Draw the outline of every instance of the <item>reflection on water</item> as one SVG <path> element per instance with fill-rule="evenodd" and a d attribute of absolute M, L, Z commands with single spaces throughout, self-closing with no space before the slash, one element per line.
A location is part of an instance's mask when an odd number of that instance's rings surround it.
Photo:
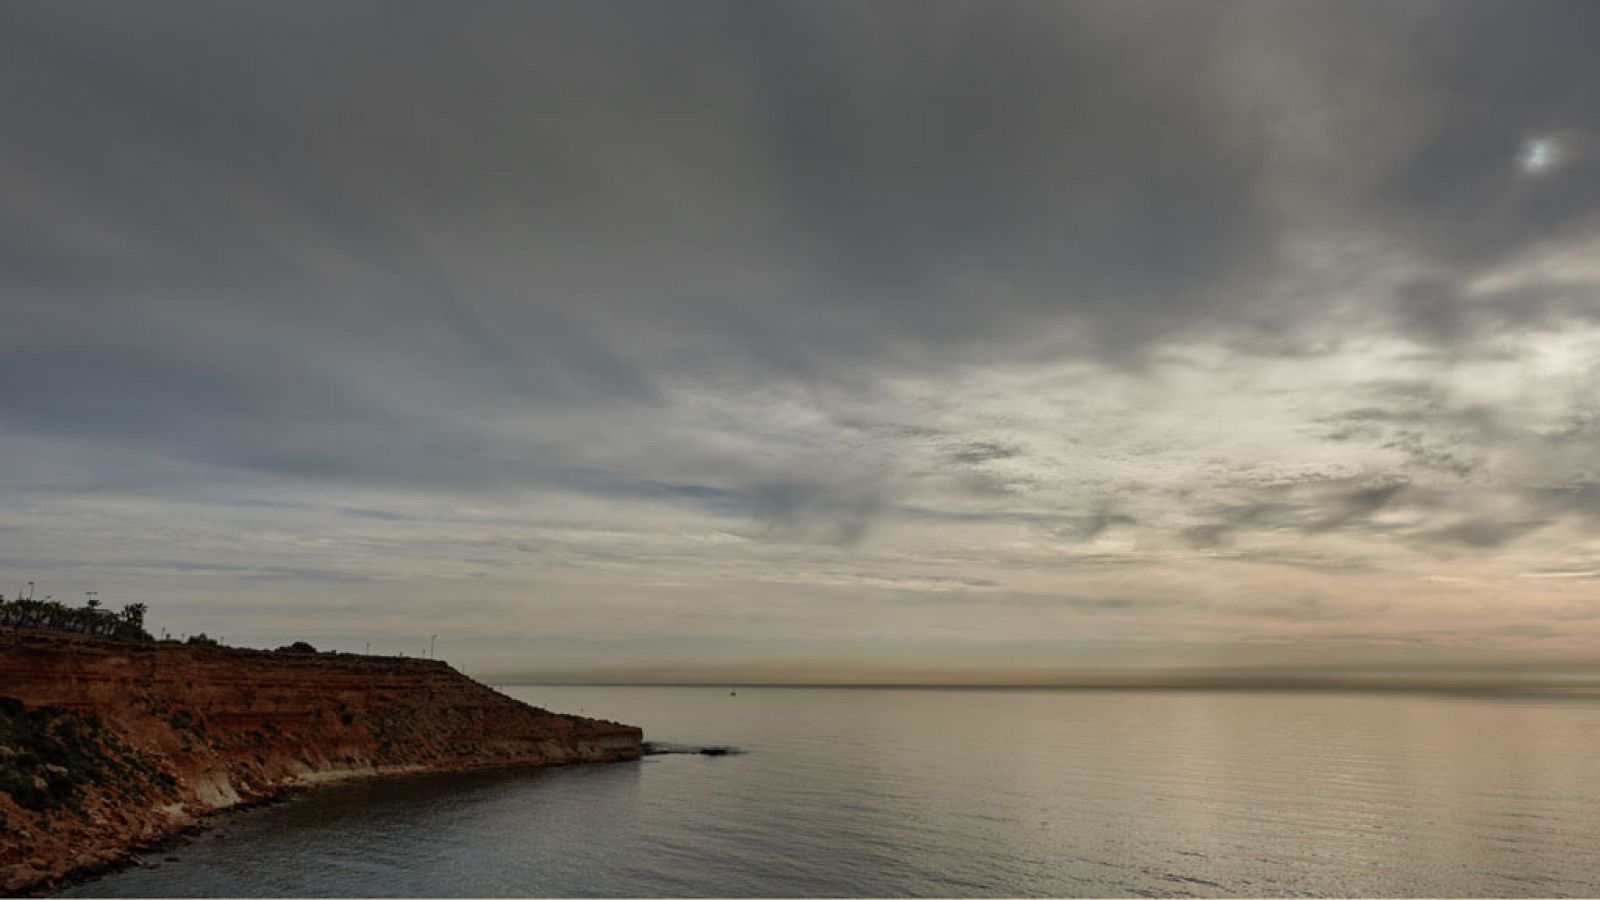
<path fill-rule="evenodd" d="M 742 756 L 668 755 L 631 763 L 534 771 L 423 777 L 334 786 L 283 804 L 226 818 L 220 827 L 171 852 L 180 859 L 77 887 L 72 895 L 648 896 L 1309 895 L 1600 896 L 1600 756 L 1600 702 L 1562 697 L 1171 691 L 768 689 L 569 687 L 514 687 L 506 691 L 538 705 L 641 724 L 652 741 L 741 746 Z"/>

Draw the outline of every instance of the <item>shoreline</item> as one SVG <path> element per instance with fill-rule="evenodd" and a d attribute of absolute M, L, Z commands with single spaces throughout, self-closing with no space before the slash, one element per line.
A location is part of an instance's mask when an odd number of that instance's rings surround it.
<path fill-rule="evenodd" d="M 643 732 L 629 725 L 539 710 L 468 678 L 441 661 L 118 642 L 42 631 L 0 631 L 0 714 L 0 843 L 0 894 L 38 895 L 114 871 L 169 839 L 202 830 L 208 816 L 283 799 L 328 784 L 426 774 L 632 760 L 644 755 Z"/>
<path fill-rule="evenodd" d="M 126 855 L 116 860 L 71 870 L 47 886 L 30 889 L 17 894 L 4 893 L 0 895 L 34 898 L 59 896 L 66 890 L 134 869 L 153 868 L 166 864 L 166 860 L 148 864 L 139 857 L 172 853 L 228 823 L 231 819 L 288 803 L 327 788 L 363 782 L 376 782 L 434 776 L 477 773 L 530 771 L 579 765 L 620 764 L 639 761 L 640 757 L 587 762 L 487 765 L 456 769 L 430 770 L 392 770 L 369 773 L 351 773 L 344 776 L 282 786 L 277 793 L 246 800 L 232 806 L 204 812 L 194 821 L 148 842 L 126 848 Z"/>

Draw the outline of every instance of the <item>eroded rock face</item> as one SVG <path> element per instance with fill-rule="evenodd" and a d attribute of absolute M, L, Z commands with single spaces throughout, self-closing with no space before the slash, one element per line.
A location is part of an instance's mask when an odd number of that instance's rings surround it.
<path fill-rule="evenodd" d="M 642 754 L 642 734 L 636 727 L 539 710 L 478 684 L 441 662 L 334 654 L 301 654 L 164 644 L 124 644 L 60 634 L 0 631 L 0 698 L 0 744 L 0 890 L 9 895 L 38 890 L 73 875 L 118 863 L 131 851 L 191 826 L 205 813 L 267 798 L 302 785 L 371 775 L 631 759 Z"/>

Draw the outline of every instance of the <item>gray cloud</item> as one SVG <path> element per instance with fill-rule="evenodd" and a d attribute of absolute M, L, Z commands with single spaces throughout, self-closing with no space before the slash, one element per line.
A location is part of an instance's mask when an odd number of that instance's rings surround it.
<path fill-rule="evenodd" d="M 1116 512 L 1109 504 L 1102 503 L 1088 515 L 1070 518 L 1068 524 L 1053 529 L 1054 534 L 1074 541 L 1083 542 L 1093 541 L 1110 530 L 1119 526 L 1132 526 L 1137 524 L 1137 518 Z"/>
<path fill-rule="evenodd" d="M 1422 342 L 1442 347 L 1476 349 L 1495 338 L 1516 333 L 1556 331 L 1571 323 L 1592 323 L 1600 319 L 1600 284 L 1552 280 L 1536 285 L 1467 295 L 1460 285 L 1436 279 L 1402 284 L 1394 309 L 1401 332 Z"/>
<path fill-rule="evenodd" d="M 1326 531 L 1348 526 L 1363 521 L 1393 503 L 1408 486 L 1405 482 L 1395 482 L 1356 489 L 1337 498 L 1335 509 L 1325 517 L 1310 526 L 1312 531 Z"/>
<path fill-rule="evenodd" d="M 647 6 L 482 4 L 469 15 L 421 6 L 251 5 L 222 14 L 184 3 L 145 4 L 138 14 L 69 3 L 13 5 L 7 12 L 4 183 L 15 188 L 0 221 L 12 303 L 24 309 L 0 353 L 26 373 L 7 372 L 0 410 L 25 427 L 153 432 L 187 446 L 205 440 L 192 432 L 173 439 L 163 411 L 241 410 L 289 435 L 351 416 L 323 406 L 345 393 L 362 418 L 452 404 L 653 403 L 656 383 L 684 375 L 853 377 L 865 365 L 920 368 L 983 351 L 976 342 L 1058 325 L 1065 345 L 1131 363 L 1143 343 L 1189 329 L 1256 328 L 1262 318 L 1314 312 L 1260 292 L 1281 262 L 1273 190 L 1312 190 L 1321 172 L 1276 165 L 1273 110 L 1292 102 L 1334 103 L 1353 128 L 1377 125 L 1379 156 L 1363 161 L 1369 227 L 1459 238 L 1421 248 L 1443 259 L 1501 257 L 1591 208 L 1587 161 L 1522 205 L 1486 203 L 1461 217 L 1460 204 L 1508 189 L 1510 150 L 1544 118 L 1584 133 L 1586 57 L 1572 41 L 1593 14 L 1580 4 L 1546 4 L 1506 26 L 1495 5 L 1339 8 L 1328 4 L 1242 5 L 1224 12 L 1130 4 L 1005 5 L 691 4 L 669 16 Z M 1407 288 L 1397 307 L 1428 340 L 1463 340 L 1468 330 L 1449 284 Z M 1305 46 L 1302 78 L 1277 85 L 1240 82 L 1238 48 L 1281 44 Z M 1322 77 L 1374 43 L 1388 54 L 1357 79 Z M 391 453 L 417 443 L 415 429 L 375 419 Z M 271 468 L 277 456 L 200 447 L 200 454 Z M 414 477 L 448 455 L 422 440 Z M 226 428 L 206 433 L 229 448 L 259 440 Z M 1418 55 L 1410 38 L 1433 28 L 1449 34 Z M 1403 90 L 1350 95 L 1386 73 Z M 1492 87 L 1470 106 L 1453 98 L 1464 83 Z M 1317 96 L 1280 96 L 1310 83 Z"/>
<path fill-rule="evenodd" d="M 992 461 L 1012 458 L 1021 454 L 1021 448 L 990 441 L 980 441 L 971 443 L 951 454 L 951 460 L 956 463 L 974 465 Z"/>
<path fill-rule="evenodd" d="M 794 540 L 815 540 L 847 546 L 858 544 L 884 510 L 885 500 L 874 485 L 868 484 L 849 492 L 837 491 L 826 485 L 789 481 L 756 485 L 745 494 L 744 500 L 762 525 L 762 535 L 768 538 Z"/>
<path fill-rule="evenodd" d="M 1496 548 L 1503 546 L 1549 523 L 1538 521 L 1510 521 L 1483 519 L 1472 519 L 1419 535 L 1422 540 L 1479 549 Z"/>
<path fill-rule="evenodd" d="M 503 596 L 587 597 L 627 626 L 649 619 L 651 591 L 681 591 L 700 622 L 720 622 L 748 594 L 782 609 L 835 591 L 926 590 L 949 584 L 1013 595 L 1094 598 L 1061 608 L 1137 611 L 1138 577 L 1191 583 L 1193 559 L 1281 562 L 1309 577 L 1419 576 L 1445 552 L 1526 555 L 1517 571 L 1550 570 L 1558 538 L 1600 527 L 1592 393 L 1600 384 L 1600 270 L 1586 262 L 1600 233 L 1600 109 L 1590 102 L 1600 10 L 1584 0 L 1392 2 L 806 2 L 328 4 L 39 1 L 0 8 L 0 525 L 12 545 L 7 566 L 121 567 L 156 592 L 186 571 L 218 593 L 277 574 L 340 584 L 397 577 L 504 578 Z M 1257 603 L 1310 621 L 1336 618 L 1338 586 L 1321 583 L 1314 608 Z M 814 586 L 831 554 L 859 558 L 862 578 Z M 1553 160 L 1538 172 L 1524 162 L 1532 140 Z M 161 563 L 159 576 L 137 568 L 132 548 Z"/>
<path fill-rule="evenodd" d="M 1259 526 L 1272 527 L 1272 523 L 1281 519 L 1291 508 L 1281 503 L 1247 503 L 1218 510 L 1211 516 L 1211 521 L 1185 528 L 1181 535 L 1195 547 L 1215 547 L 1227 545 L 1239 531 Z"/>

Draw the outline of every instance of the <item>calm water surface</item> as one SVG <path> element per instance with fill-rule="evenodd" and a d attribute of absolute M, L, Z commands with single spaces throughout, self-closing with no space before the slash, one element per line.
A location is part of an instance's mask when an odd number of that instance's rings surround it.
<path fill-rule="evenodd" d="M 1600 701 L 1557 696 L 1009 690 L 740 689 L 528 686 L 503 689 L 535 705 L 640 724 L 652 741 L 735 745 L 749 752 L 728 757 L 658 756 L 637 763 L 388 780 L 330 787 L 273 807 L 224 817 L 217 828 L 170 852 L 180 859 L 76 887 L 73 896 L 976 896 L 1075 895 L 1600 896 Z"/>

